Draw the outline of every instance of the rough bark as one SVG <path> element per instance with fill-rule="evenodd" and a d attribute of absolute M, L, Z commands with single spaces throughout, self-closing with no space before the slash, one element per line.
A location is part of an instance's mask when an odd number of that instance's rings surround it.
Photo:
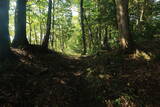
<path fill-rule="evenodd" d="M 17 4 L 15 14 L 15 35 L 12 45 L 14 47 L 24 47 L 28 46 L 29 43 L 28 42 L 26 35 L 26 4 L 27 0 L 17 0 Z"/>
<path fill-rule="evenodd" d="M 133 48 L 133 41 L 131 33 L 129 27 L 129 22 L 128 7 L 128 2 L 130 1 L 126 0 L 115 0 L 117 11 L 117 20 L 118 28 L 120 35 L 120 44 L 123 50 L 132 50 Z"/>

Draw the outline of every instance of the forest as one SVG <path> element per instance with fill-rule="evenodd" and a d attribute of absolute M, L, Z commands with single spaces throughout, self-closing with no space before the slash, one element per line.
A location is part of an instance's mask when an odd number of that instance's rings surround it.
<path fill-rule="evenodd" d="M 160 107 L 160 0 L 0 0 L 0 107 Z"/>

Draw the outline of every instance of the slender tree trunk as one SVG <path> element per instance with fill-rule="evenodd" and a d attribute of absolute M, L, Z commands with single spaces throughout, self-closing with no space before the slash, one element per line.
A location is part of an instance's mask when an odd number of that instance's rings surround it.
<path fill-rule="evenodd" d="M 46 34 L 43 41 L 42 46 L 44 48 L 48 48 L 50 35 L 51 25 L 51 20 L 52 6 L 52 0 L 49 0 L 48 7 L 48 11 L 47 24 L 47 29 Z"/>
<path fill-rule="evenodd" d="M 53 12 L 52 19 L 52 31 L 51 44 L 52 50 L 54 47 L 54 30 L 55 18 L 54 14 L 55 6 L 55 1 L 53 1 L 53 6 L 52 7 L 53 9 L 52 14 Z"/>
<path fill-rule="evenodd" d="M 88 28 L 89 32 L 88 30 L 91 40 L 92 44 L 93 42 L 93 36 L 91 26 L 90 27 L 89 22 L 86 16 L 84 16 L 85 20 L 87 24 Z"/>
<path fill-rule="evenodd" d="M 61 51 L 64 52 L 64 43 L 63 36 L 64 38 L 63 30 L 61 30 L 61 42 L 60 40 L 61 44 L 60 42 L 61 46 Z"/>
<path fill-rule="evenodd" d="M 8 24 L 9 22 L 9 12 L 8 14 L 9 6 L 9 0 L 0 0 L 0 59 L 4 59 L 10 56 L 11 50 L 10 52 L 9 39 L 10 41 L 9 36 Z"/>
<path fill-rule="evenodd" d="M 42 22 L 40 22 L 40 44 L 42 44 L 43 32 Z"/>
<path fill-rule="evenodd" d="M 133 46 L 133 41 L 131 33 L 129 29 L 129 21 L 128 8 L 128 4 L 129 0 L 115 0 L 117 11 L 117 20 L 118 28 L 120 35 L 120 43 L 123 50 L 132 50 L 134 45 Z"/>
<path fill-rule="evenodd" d="M 95 44 L 94 44 L 97 49 L 99 45 L 99 28 L 97 26 L 95 29 L 96 33 L 95 31 L 95 36 L 96 40 L 95 38 Z"/>
<path fill-rule="evenodd" d="M 99 40 L 98 39 L 99 45 L 101 45 L 102 37 L 102 27 L 100 23 L 99 26 L 99 32 L 98 36 Z"/>
<path fill-rule="evenodd" d="M 32 31 L 31 24 L 29 24 L 30 32 L 29 32 L 30 34 L 29 37 L 30 35 L 29 40 L 30 44 L 32 44 Z"/>
<path fill-rule="evenodd" d="M 106 50 L 110 50 L 111 49 L 109 45 L 108 40 L 109 39 L 108 36 L 109 32 L 108 34 L 108 27 L 106 27 L 105 30 L 105 34 L 103 42 L 103 47 L 102 48 Z"/>
<path fill-rule="evenodd" d="M 28 46 L 29 43 L 28 42 L 26 35 L 26 4 L 27 0 L 17 0 L 17 4 L 15 14 L 15 35 L 12 45 L 13 47 L 17 47 L 21 46 L 19 47 L 24 47 Z"/>
<path fill-rule="evenodd" d="M 85 55 L 87 51 L 86 48 L 86 39 L 85 34 L 85 30 L 84 26 L 85 28 L 84 23 L 84 11 L 83 4 L 83 0 L 80 0 L 80 8 L 81 22 L 81 27 L 82 33 L 83 47 L 83 53 L 81 54 Z"/>
<path fill-rule="evenodd" d="M 101 17 L 103 17 L 103 12 L 104 10 L 102 5 L 102 1 L 100 0 L 98 0 L 97 7 L 98 7 L 99 17 L 98 22 L 99 32 L 98 37 L 99 35 L 99 41 L 98 39 L 100 47 L 102 44 L 102 33 L 103 29 L 102 26 L 103 20 L 102 22 Z"/>
<path fill-rule="evenodd" d="M 89 22 L 85 14 L 84 13 L 84 18 L 86 22 L 88 29 L 89 39 L 89 43 L 88 44 L 90 50 L 92 48 L 93 40 L 93 36 L 91 26 L 90 27 Z"/>
<path fill-rule="evenodd" d="M 29 15 L 29 41 L 31 45 L 32 43 L 32 26 L 31 17 Z"/>
<path fill-rule="evenodd" d="M 36 30 L 36 26 L 34 24 L 34 28 L 35 38 L 35 44 L 38 44 L 38 38 Z"/>

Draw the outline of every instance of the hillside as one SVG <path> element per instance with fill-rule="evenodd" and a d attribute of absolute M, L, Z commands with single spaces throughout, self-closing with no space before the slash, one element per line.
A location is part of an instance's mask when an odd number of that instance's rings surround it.
<path fill-rule="evenodd" d="M 160 64 L 159 60 L 152 59 L 148 60 L 144 56 L 148 55 L 143 51 L 138 51 L 134 54 L 127 55 L 121 54 L 117 52 L 113 52 L 101 51 L 94 55 L 90 56 L 84 56 L 80 57 L 64 55 L 50 50 L 46 50 L 43 54 L 40 47 L 33 46 L 30 50 L 18 49 L 12 48 L 12 51 L 18 56 L 15 60 L 9 61 L 1 62 L 0 71 L 0 85 L 1 83 L 0 92 L 0 102 L 1 106 L 6 107 L 107 107 L 116 107 L 121 105 L 123 107 L 147 106 L 152 107 L 156 107 L 160 106 L 160 101 L 159 103 L 160 95 Z M 148 45 L 143 45 L 146 47 L 140 48 L 146 51 L 150 49 Z"/>

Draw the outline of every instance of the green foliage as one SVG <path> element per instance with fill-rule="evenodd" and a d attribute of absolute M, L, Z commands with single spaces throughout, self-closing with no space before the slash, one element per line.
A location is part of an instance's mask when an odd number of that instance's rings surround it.
<path fill-rule="evenodd" d="M 108 40 L 108 46 L 111 49 L 115 49 L 119 48 L 119 32 L 117 31 L 116 8 L 114 0 L 97 0 L 99 1 L 91 0 L 84 0 L 84 20 L 86 37 L 87 51 L 88 54 L 92 54 L 102 49 L 105 43 L 104 40 L 107 34 Z M 78 53 L 76 54 L 82 53 L 82 41 L 80 24 L 79 11 L 80 4 L 79 0 L 53 0 L 52 18 L 52 22 L 51 35 L 50 41 L 49 48 L 55 49 L 55 50 L 67 53 Z M 132 33 L 134 41 L 140 43 L 140 42 L 148 39 L 159 38 L 160 26 L 159 28 L 160 20 L 160 1 L 156 2 L 143 0 L 136 1 L 130 1 L 129 4 L 130 29 Z M 48 4 L 48 0 L 38 0 L 36 1 L 32 0 L 27 1 L 27 37 L 31 44 L 42 44 L 43 37 L 45 36 L 46 30 L 47 14 Z M 10 0 L 10 30 L 11 40 L 13 39 L 14 33 L 14 15 L 16 3 L 16 0 Z"/>

